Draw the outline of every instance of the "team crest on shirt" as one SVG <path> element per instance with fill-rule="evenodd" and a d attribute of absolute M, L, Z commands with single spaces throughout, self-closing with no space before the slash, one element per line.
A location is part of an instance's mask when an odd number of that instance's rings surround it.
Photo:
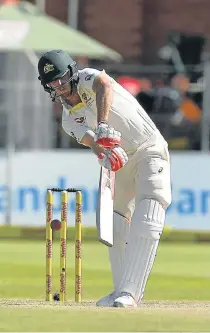
<path fill-rule="evenodd" d="M 92 100 L 90 96 L 89 98 L 86 93 L 83 93 L 82 96 L 82 98 L 87 105 L 89 105 Z"/>

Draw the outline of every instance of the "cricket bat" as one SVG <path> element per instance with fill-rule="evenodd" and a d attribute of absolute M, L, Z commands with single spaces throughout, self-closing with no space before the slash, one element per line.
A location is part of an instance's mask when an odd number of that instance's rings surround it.
<path fill-rule="evenodd" d="M 113 246 L 113 203 L 114 199 L 115 179 L 115 173 L 103 167 L 101 167 L 99 182 L 98 195 L 98 201 L 96 213 L 96 224 L 98 233 L 98 237 L 99 241 L 106 245 L 110 247 Z"/>

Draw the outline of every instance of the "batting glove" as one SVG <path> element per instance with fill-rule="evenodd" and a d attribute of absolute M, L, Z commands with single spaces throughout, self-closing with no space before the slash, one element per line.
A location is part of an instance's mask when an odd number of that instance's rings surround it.
<path fill-rule="evenodd" d="M 105 122 L 100 122 L 96 131 L 95 140 L 96 143 L 105 147 L 108 148 L 112 147 L 116 145 L 120 145 L 121 138 L 121 134 L 120 132 L 115 130 L 113 127 L 109 127 L 109 125 Z"/>
<path fill-rule="evenodd" d="M 107 150 L 105 154 L 104 153 L 100 153 L 98 156 L 98 158 L 99 164 L 107 169 L 115 172 L 122 168 L 128 161 L 128 157 L 125 151 L 119 146 L 116 146 L 112 148 L 108 150 Z"/>

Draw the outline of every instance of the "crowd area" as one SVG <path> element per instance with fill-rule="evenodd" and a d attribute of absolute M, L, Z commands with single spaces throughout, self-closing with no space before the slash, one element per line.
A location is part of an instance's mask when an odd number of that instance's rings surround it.
<path fill-rule="evenodd" d="M 167 141 L 171 150 L 201 150 L 201 126 L 203 95 L 203 74 L 194 76 L 194 80 L 185 74 L 176 73 L 160 79 L 160 75 L 155 76 L 147 75 L 142 76 L 122 75 L 113 75 L 110 72 L 110 75 L 136 98 L 153 120 Z M 59 106 L 55 105 L 56 112 L 55 122 L 57 127 L 56 136 L 56 148 L 63 148 L 63 145 L 74 148 L 87 149 L 80 145 L 72 137 L 66 137 L 61 128 L 61 110 Z"/>
<path fill-rule="evenodd" d="M 172 150 L 173 149 L 179 149 L 200 150 L 200 130 L 202 111 L 203 94 L 201 82 L 192 83 L 187 75 L 183 74 L 176 74 L 167 78 L 167 80 L 161 79 L 151 79 L 146 77 L 138 78 L 140 79 L 129 77 L 119 77 L 117 81 L 134 95 L 147 112 L 152 118 L 167 140 Z"/>

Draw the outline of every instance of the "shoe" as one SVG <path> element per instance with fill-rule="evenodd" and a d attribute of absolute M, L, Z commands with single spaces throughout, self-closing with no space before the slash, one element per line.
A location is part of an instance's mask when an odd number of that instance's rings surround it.
<path fill-rule="evenodd" d="M 96 306 L 101 307 L 113 307 L 114 300 L 115 300 L 117 296 L 116 295 L 115 291 L 111 293 L 110 294 L 105 296 L 96 302 Z"/>
<path fill-rule="evenodd" d="M 115 299 L 113 303 L 113 307 L 117 307 L 130 308 L 135 308 L 137 307 L 137 303 L 136 302 L 130 293 L 125 292 L 121 292 L 119 296 Z"/>

